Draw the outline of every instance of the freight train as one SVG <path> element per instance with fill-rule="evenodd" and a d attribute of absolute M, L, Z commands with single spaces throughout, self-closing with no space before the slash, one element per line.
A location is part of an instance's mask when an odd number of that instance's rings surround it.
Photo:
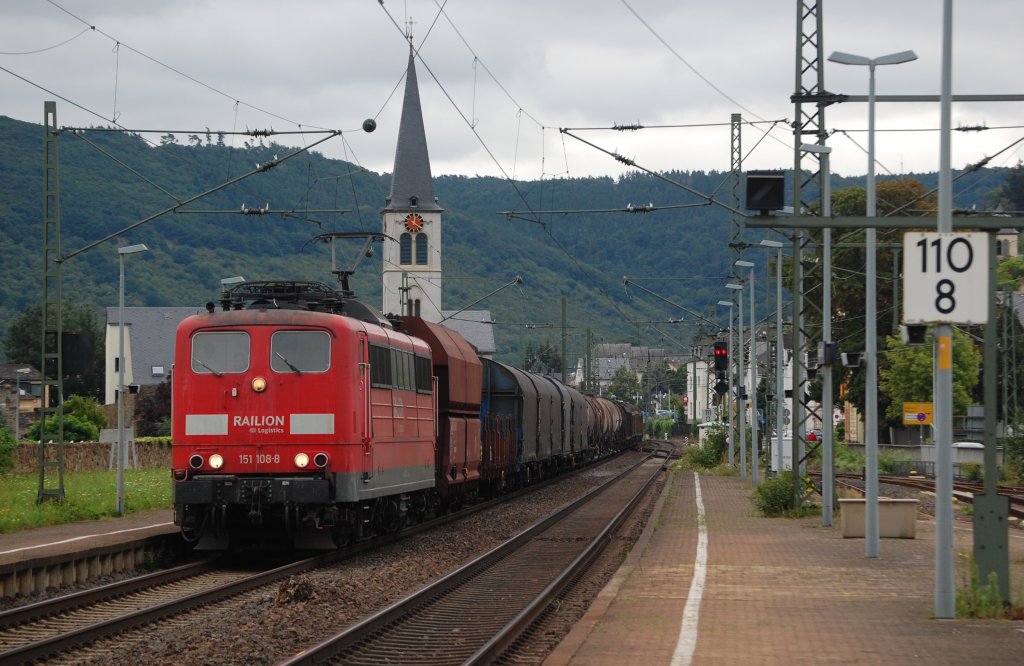
<path fill-rule="evenodd" d="M 177 328 L 172 403 L 172 464 L 174 519 L 184 537 L 202 551 L 242 547 L 336 548 L 450 511 L 479 498 L 493 497 L 638 444 L 644 427 L 636 406 L 582 393 L 548 375 L 535 374 L 483 357 L 457 332 L 414 316 L 385 317 L 350 293 L 319 282 L 274 282 L 239 283 L 223 291 L 219 307 L 208 302 L 206 312 L 186 318 Z"/>

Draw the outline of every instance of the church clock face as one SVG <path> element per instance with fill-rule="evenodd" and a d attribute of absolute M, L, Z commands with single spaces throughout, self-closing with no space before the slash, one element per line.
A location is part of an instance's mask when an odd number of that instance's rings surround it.
<path fill-rule="evenodd" d="M 413 213 L 405 217 L 404 224 L 407 231 L 411 233 L 416 233 L 423 229 L 423 219 L 419 214 Z"/>

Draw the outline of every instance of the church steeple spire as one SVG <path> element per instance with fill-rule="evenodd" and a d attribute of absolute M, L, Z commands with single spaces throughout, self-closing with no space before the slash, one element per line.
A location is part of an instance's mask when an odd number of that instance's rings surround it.
<path fill-rule="evenodd" d="M 385 211 L 413 210 L 441 210 L 435 200 L 431 171 L 417 82 L 414 51 L 410 43 L 405 91 L 393 172 L 391 191 L 386 201 Z"/>
<path fill-rule="evenodd" d="M 410 34 L 410 49 L 403 106 L 398 135 L 391 190 L 382 213 L 383 233 L 391 240 L 383 244 L 382 269 L 383 313 L 418 315 L 430 322 L 441 322 L 442 263 L 441 250 L 442 232 L 441 209 L 435 198 L 415 68 L 415 55 Z"/>

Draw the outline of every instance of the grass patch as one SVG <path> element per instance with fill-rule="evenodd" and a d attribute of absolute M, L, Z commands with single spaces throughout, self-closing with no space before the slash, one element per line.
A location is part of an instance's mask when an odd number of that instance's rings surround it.
<path fill-rule="evenodd" d="M 981 583 L 977 564 L 972 559 L 968 580 L 962 580 L 956 594 L 956 613 L 958 617 L 964 617 L 988 619 L 1005 619 L 1020 620 L 1024 619 L 1024 590 L 1019 591 L 1016 601 L 1011 600 L 1006 604 L 1001 598 L 998 579 L 995 573 L 991 573 L 988 580 L 985 584 Z"/>
<path fill-rule="evenodd" d="M 87 471 L 83 472 L 66 473 L 64 479 L 65 499 L 64 503 L 46 502 L 36 506 L 39 483 L 38 474 L 4 474 L 0 479 L 0 534 L 38 527 L 116 516 L 117 492 L 117 471 Z M 161 468 L 136 470 L 125 470 L 125 508 L 127 513 L 145 510 L 172 508 L 172 482 L 168 470 Z"/>

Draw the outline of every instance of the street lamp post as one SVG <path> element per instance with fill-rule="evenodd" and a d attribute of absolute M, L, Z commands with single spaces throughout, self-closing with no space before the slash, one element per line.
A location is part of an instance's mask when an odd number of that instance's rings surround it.
<path fill-rule="evenodd" d="M 775 460 L 777 470 L 781 473 L 783 466 L 783 440 L 784 410 L 784 353 L 782 328 L 783 324 L 782 303 L 782 253 L 783 243 L 769 240 L 760 240 L 760 246 L 776 249 L 776 451 Z"/>
<path fill-rule="evenodd" d="M 734 449 L 733 392 L 734 388 L 733 377 L 733 373 L 727 368 L 728 386 L 727 395 L 728 397 L 726 406 L 728 423 L 728 466 L 732 467 L 734 463 L 735 452 Z M 728 358 L 732 360 L 733 348 L 733 301 L 720 300 L 717 305 L 729 307 L 729 326 L 727 346 Z"/>
<path fill-rule="evenodd" d="M 740 444 L 740 473 L 741 479 L 746 479 L 747 472 L 745 408 L 746 403 L 743 394 L 745 377 L 743 357 L 743 285 L 736 283 L 729 283 L 724 286 L 738 292 L 739 298 L 738 313 L 738 325 L 737 334 L 738 348 L 736 353 L 738 382 L 737 386 L 738 414 L 738 424 Z"/>
<path fill-rule="evenodd" d="M 737 267 L 749 269 L 750 303 L 750 358 L 751 386 L 749 391 L 751 410 L 751 446 L 752 482 L 754 486 L 759 486 L 759 439 L 758 432 L 759 424 L 756 392 L 758 383 L 757 374 L 756 327 L 756 317 L 754 281 L 754 262 L 739 260 L 734 263 Z"/>
<path fill-rule="evenodd" d="M 29 373 L 31 368 L 18 368 L 16 371 L 16 383 L 15 426 L 15 441 L 20 441 L 20 408 L 21 400 L 20 377 Z"/>
<path fill-rule="evenodd" d="M 876 240 L 876 229 L 869 225 L 866 231 L 866 261 L 865 346 L 864 359 L 866 366 L 865 394 L 866 466 L 865 495 L 865 556 L 878 557 L 880 553 L 878 517 L 878 436 L 877 432 L 878 414 L 877 393 L 878 373 L 877 369 Z M 876 58 L 871 58 L 835 51 L 827 59 L 838 64 L 867 66 L 869 70 L 868 121 L 868 164 L 866 202 L 866 217 L 876 216 L 875 161 L 874 155 L 875 93 L 875 68 L 879 65 L 890 65 L 908 62 L 917 58 L 913 51 L 895 53 Z"/>
<path fill-rule="evenodd" d="M 119 342 L 118 365 L 117 409 L 118 429 L 117 472 L 117 501 L 116 512 L 118 516 L 123 516 L 125 512 L 125 499 L 124 480 L 126 447 L 124 421 L 125 363 L 124 336 L 125 329 L 124 314 L 125 268 L 125 256 L 148 250 L 147 246 L 143 244 L 118 247 L 119 259 Z"/>

